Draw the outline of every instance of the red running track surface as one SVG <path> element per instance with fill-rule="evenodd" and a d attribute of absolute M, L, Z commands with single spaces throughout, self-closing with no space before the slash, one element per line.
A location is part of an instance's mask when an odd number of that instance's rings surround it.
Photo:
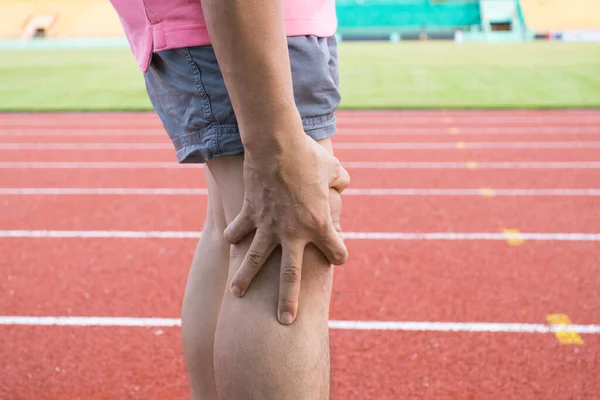
<path fill-rule="evenodd" d="M 433 331 L 331 330 L 333 399 L 600 399 L 600 333 L 581 333 L 583 344 L 562 344 L 553 333 L 451 332 L 437 331 L 440 322 L 545 324 L 548 314 L 566 314 L 575 325 L 600 326 L 600 241 L 526 241 L 512 245 L 505 240 L 347 240 L 352 259 L 337 269 L 331 308 L 331 320 L 433 323 Z M 66 230 L 201 231 L 205 213 L 206 195 L 48 195 L 0 194 L 0 253 L 0 318 L 22 316 L 178 318 L 184 285 L 195 244 L 195 239 L 106 239 L 6 237 L 9 230 Z M 189 399 L 178 327 L 60 326 L 0 325 L 3 340 L 0 349 L 0 399 L 119 399 Z M 0 114 L 0 162 L 5 163 L 0 176 L 0 189 L 37 188 L 204 188 L 205 180 L 200 168 L 128 169 L 40 169 L 10 167 L 10 163 L 26 161 L 151 161 L 176 162 L 157 117 L 148 113 L 82 114 Z M 592 110 L 575 111 L 471 112 L 339 112 L 340 132 L 334 143 L 467 143 L 448 149 L 341 149 L 336 152 L 343 161 L 482 162 L 486 161 L 547 162 L 565 161 L 600 162 L 600 148 L 469 149 L 469 142 L 522 143 L 563 142 L 600 142 L 600 112 Z M 501 233 L 505 229 L 551 234 L 600 232 L 600 195 L 577 196 L 387 195 L 346 195 L 344 201 L 344 229 L 353 232 L 476 232 Z M 567 169 L 351 169 L 353 189 L 600 189 L 600 171 L 575 167 Z M 26 144 L 153 143 L 165 145 L 162 149 L 146 150 L 26 149 Z M 16 144 L 13 150 L 1 144 Z"/>

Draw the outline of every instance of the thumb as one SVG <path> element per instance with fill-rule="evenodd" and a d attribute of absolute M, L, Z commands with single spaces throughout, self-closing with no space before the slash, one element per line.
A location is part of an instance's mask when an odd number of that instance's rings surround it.
<path fill-rule="evenodd" d="M 256 228 L 245 207 L 241 211 L 231 223 L 226 228 L 223 233 L 225 240 L 231 244 L 235 244 L 242 240 L 248 235 L 253 232 Z"/>
<path fill-rule="evenodd" d="M 343 167 L 338 159 L 334 157 L 334 161 L 331 167 L 329 183 L 330 188 L 334 188 L 338 193 L 342 193 L 350 184 L 350 176 L 348 172 Z"/>

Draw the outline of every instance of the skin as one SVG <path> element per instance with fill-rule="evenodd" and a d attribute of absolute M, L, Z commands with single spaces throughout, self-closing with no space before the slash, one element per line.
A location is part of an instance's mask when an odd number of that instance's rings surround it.
<path fill-rule="evenodd" d="M 346 261 L 348 254 L 340 233 L 341 192 L 349 185 L 349 176 L 332 153 L 329 139 L 318 143 L 305 134 L 294 100 L 290 65 L 281 0 L 202 0 L 204 14 L 212 44 L 235 112 L 245 152 L 243 157 L 222 157 L 207 162 L 207 179 L 209 190 L 209 212 L 188 279 L 182 314 L 182 332 L 185 356 L 193 400 L 245 399 L 328 400 L 330 387 L 330 364 L 328 334 L 329 307 L 334 264 L 339 265 Z"/>
<path fill-rule="evenodd" d="M 277 317 L 282 324 L 292 324 L 298 313 L 298 304 L 304 249 L 311 243 L 321 250 L 331 264 L 344 264 L 349 253 L 335 228 L 329 203 L 330 188 L 340 193 L 348 186 L 350 180 L 348 174 L 333 155 L 306 135 L 303 130 L 300 116 L 294 102 L 290 63 L 281 2 L 272 0 L 203 0 L 202 4 L 211 41 L 236 115 L 245 151 L 243 166 L 244 199 L 239 214 L 230 222 L 224 233 L 225 240 L 234 245 L 240 243 L 252 233 L 254 238 L 238 271 L 232 280 L 230 288 L 232 294 L 241 298 L 246 293 L 253 279 L 276 247 L 281 246 L 279 298 Z"/>
<path fill-rule="evenodd" d="M 334 269 L 315 245 L 308 245 L 303 253 L 302 274 L 299 295 L 300 311 L 295 322 L 290 326 L 280 324 L 274 315 L 279 299 L 281 249 L 275 250 L 255 277 L 243 300 L 237 299 L 226 288 L 238 271 L 252 242 L 252 235 L 232 247 L 221 235 L 227 225 L 240 211 L 244 201 L 243 162 L 242 157 L 223 157 L 209 162 L 205 172 L 209 191 L 207 217 L 191 268 L 185 292 L 182 316 L 182 333 L 184 352 L 193 400 L 242 399 L 285 399 L 328 400 L 330 388 L 330 361 L 328 335 L 329 308 Z M 335 229 L 340 232 L 341 196 L 331 188 L 329 199 Z M 329 139 L 319 142 L 326 150 L 332 151 Z"/>

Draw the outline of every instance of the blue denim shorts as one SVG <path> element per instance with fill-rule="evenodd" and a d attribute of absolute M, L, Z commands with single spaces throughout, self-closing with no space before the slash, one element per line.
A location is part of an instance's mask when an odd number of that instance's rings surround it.
<path fill-rule="evenodd" d="M 147 90 L 150 100 L 173 144 L 179 163 L 203 163 L 214 158 L 224 156 L 243 155 L 244 151 L 235 115 L 212 46 L 199 46 L 167 50 L 153 53 L 149 68 L 144 76 Z M 336 37 L 321 38 L 313 36 L 288 37 L 288 43 L 295 101 L 303 122 L 304 131 L 315 140 L 325 139 L 333 135 L 336 129 L 336 121 L 334 113 L 340 102 Z"/>

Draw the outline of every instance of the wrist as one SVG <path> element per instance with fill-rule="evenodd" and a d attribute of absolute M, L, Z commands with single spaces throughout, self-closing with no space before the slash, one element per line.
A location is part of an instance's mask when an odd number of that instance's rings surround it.
<path fill-rule="evenodd" d="M 304 140 L 305 133 L 302 125 L 302 121 L 298 111 L 294 106 L 294 110 L 287 110 L 276 113 L 278 117 L 265 118 L 254 123 L 240 128 L 242 131 L 242 142 L 247 156 L 256 157 L 271 157 L 276 156 L 296 147 L 299 141 Z"/>

